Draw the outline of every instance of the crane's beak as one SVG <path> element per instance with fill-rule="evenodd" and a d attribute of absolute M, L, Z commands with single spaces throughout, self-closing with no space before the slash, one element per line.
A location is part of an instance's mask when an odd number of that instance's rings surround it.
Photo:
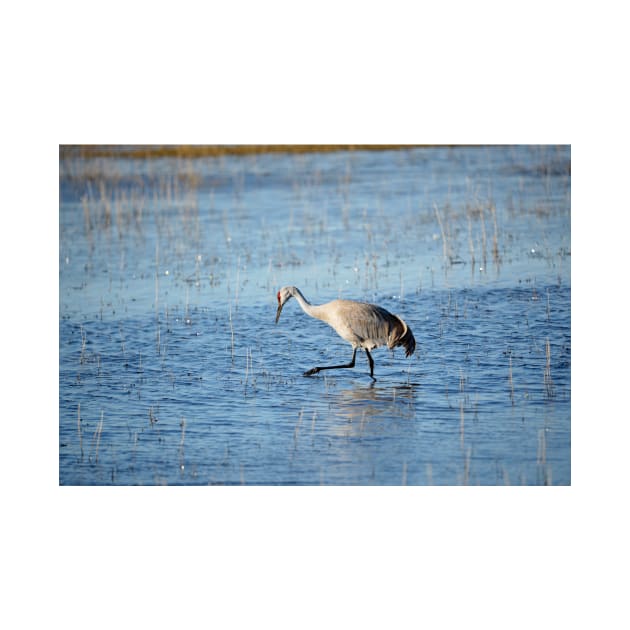
<path fill-rule="evenodd" d="M 281 312 L 284 304 L 280 303 L 279 304 L 276 315 L 275 323 L 277 324 L 280 317 Z"/>

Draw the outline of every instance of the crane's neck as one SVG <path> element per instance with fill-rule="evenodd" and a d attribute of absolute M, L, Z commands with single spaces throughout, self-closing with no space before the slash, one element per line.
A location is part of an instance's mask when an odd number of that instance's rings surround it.
<path fill-rule="evenodd" d="M 324 319 L 320 307 L 318 306 L 311 305 L 309 301 L 304 297 L 300 290 L 296 287 L 292 287 L 292 294 L 295 298 L 305 313 L 312 317 L 319 319 Z"/>

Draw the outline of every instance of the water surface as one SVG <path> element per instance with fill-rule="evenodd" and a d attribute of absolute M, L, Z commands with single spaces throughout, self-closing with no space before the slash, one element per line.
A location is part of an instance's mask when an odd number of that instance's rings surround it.
<path fill-rule="evenodd" d="M 570 293 L 570 148 L 528 147 L 443 148 L 178 159 L 79 158 L 64 153 L 60 161 L 60 484 L 570 484 Z M 418 350 L 407 360 L 402 349 L 374 351 L 376 383 L 370 380 L 366 356 L 359 352 L 355 369 L 330 371 L 306 379 L 301 373 L 312 366 L 349 362 L 353 350 L 328 326 L 306 316 L 292 299 L 275 326 L 276 290 L 293 283 L 315 304 L 339 297 L 372 301 L 402 316 L 414 332 Z"/>

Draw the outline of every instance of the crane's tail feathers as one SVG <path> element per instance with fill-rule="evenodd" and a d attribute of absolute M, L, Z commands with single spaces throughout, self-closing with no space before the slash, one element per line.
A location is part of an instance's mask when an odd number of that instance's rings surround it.
<path fill-rule="evenodd" d="M 411 331 L 403 320 L 399 316 L 394 316 L 397 321 L 390 333 L 388 341 L 388 346 L 391 350 L 395 347 L 402 346 L 406 351 L 405 356 L 408 357 L 414 353 L 416 345 L 415 339 Z"/>

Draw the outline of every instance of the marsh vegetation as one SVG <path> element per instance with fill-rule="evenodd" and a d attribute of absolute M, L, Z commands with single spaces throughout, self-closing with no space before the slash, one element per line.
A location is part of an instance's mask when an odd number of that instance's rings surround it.
<path fill-rule="evenodd" d="M 60 147 L 59 472 L 61 484 L 570 484 L 571 222 L 570 147 L 521 146 L 517 147 L 393 147 L 368 150 L 219 150 L 215 148 L 163 149 Z M 288 303 L 280 326 L 275 326 L 276 292 L 283 285 L 299 285 L 315 304 L 339 297 L 369 301 L 401 315 L 413 330 L 418 346 L 411 360 L 382 348 L 374 352 L 376 382 L 372 384 L 364 355 L 358 355 L 356 368 L 303 379 L 304 368 L 347 361 L 352 350 L 329 328 Z"/>

